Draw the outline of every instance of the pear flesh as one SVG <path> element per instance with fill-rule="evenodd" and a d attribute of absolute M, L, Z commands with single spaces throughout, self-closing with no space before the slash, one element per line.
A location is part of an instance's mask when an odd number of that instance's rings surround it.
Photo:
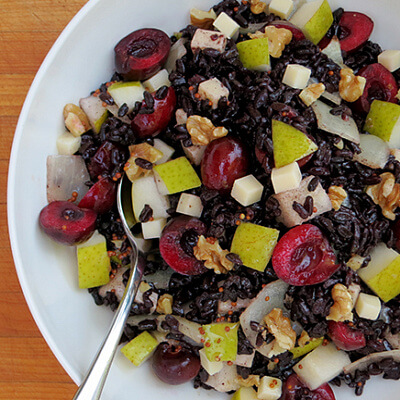
<path fill-rule="evenodd" d="M 244 67 L 251 70 L 262 71 L 267 71 L 271 70 L 268 44 L 269 38 L 257 38 L 253 39 L 244 41 L 237 44 L 237 49 L 239 53 L 239 57 Z"/>

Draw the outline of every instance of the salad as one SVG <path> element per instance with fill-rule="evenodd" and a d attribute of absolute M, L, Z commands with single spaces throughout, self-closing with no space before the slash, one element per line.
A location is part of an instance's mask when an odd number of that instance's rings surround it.
<path fill-rule="evenodd" d="M 132 183 L 132 213 L 126 217 L 143 248 L 146 269 L 124 333 L 122 352 L 136 367 L 150 358 L 155 374 L 163 381 L 174 385 L 193 380 L 195 386 L 234 394 L 234 399 L 335 399 L 330 385 L 349 385 L 359 396 L 371 375 L 381 375 L 386 379 L 400 379 L 399 311 L 400 237 L 397 207 L 400 199 L 399 126 L 400 108 L 398 97 L 400 50 L 384 50 L 369 40 L 374 21 L 362 13 L 342 9 L 332 10 L 326 0 L 318 0 L 303 4 L 286 0 L 274 0 L 270 2 L 225 0 L 209 10 L 191 9 L 189 26 L 171 36 L 155 28 L 135 30 L 115 45 L 115 74 L 76 104 L 66 104 L 63 114 L 67 131 L 56 140 L 59 154 L 47 157 L 47 203 L 38 220 L 44 232 L 59 243 L 76 246 L 79 288 L 88 289 L 97 304 L 116 310 L 129 275 L 130 249 L 115 205 L 116 187 L 122 176 Z"/>

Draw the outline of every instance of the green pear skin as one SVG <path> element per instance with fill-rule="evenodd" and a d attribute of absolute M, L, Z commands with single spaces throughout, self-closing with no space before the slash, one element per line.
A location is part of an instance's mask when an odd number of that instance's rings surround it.
<path fill-rule="evenodd" d="M 122 346 L 121 351 L 135 366 L 139 366 L 145 361 L 149 358 L 159 344 L 157 340 L 149 333 L 146 331 L 144 331 L 128 343 L 123 347 Z"/>
<path fill-rule="evenodd" d="M 237 49 L 239 53 L 239 57 L 244 67 L 251 70 L 266 71 L 270 69 L 270 62 L 268 44 L 268 38 L 258 38 L 244 41 L 237 44 Z"/>

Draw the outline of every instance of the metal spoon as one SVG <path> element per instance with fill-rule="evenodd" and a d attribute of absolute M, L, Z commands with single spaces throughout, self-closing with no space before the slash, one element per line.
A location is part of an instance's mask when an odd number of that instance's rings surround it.
<path fill-rule="evenodd" d="M 131 257 L 131 271 L 124 295 L 115 314 L 109 331 L 87 373 L 86 377 L 74 396 L 73 400 L 99 400 L 108 374 L 124 328 L 128 316 L 139 285 L 143 274 L 144 264 L 134 237 L 129 228 L 124 211 L 123 204 L 123 200 L 124 194 L 130 193 L 129 187 L 129 183 L 126 179 L 122 178 L 119 184 L 117 194 L 117 201 L 118 211 L 126 234 L 130 242 L 132 248 Z"/>

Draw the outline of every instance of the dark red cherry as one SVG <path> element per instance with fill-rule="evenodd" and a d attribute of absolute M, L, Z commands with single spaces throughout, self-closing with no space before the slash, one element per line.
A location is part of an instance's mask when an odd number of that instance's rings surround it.
<path fill-rule="evenodd" d="M 338 347 L 343 350 L 350 351 L 360 349 L 366 346 L 366 339 L 364 333 L 361 331 L 350 327 L 346 322 L 342 322 L 328 321 L 328 333 L 334 343 Z"/>
<path fill-rule="evenodd" d="M 397 221 L 396 221 L 392 228 L 393 233 L 395 241 L 395 245 L 396 249 L 400 252 L 400 220 L 399 220 Z"/>
<path fill-rule="evenodd" d="M 272 25 L 278 28 L 283 28 L 287 29 L 291 31 L 293 35 L 293 40 L 298 41 L 305 39 L 305 37 L 302 31 L 297 27 L 291 23 L 287 21 L 283 20 L 277 20 L 272 22 L 268 25 Z"/>
<path fill-rule="evenodd" d="M 240 140 L 229 136 L 226 136 L 215 140 L 208 144 L 201 162 L 201 174 L 203 184 L 210 189 L 214 189 L 219 191 L 224 194 L 229 193 L 235 180 L 247 175 L 249 165 L 247 149 Z"/>
<path fill-rule="evenodd" d="M 358 75 L 366 78 L 366 84 L 362 96 L 354 103 L 354 107 L 357 111 L 365 114 L 369 112 L 370 106 L 374 99 L 395 103 L 397 102 L 396 96 L 398 91 L 398 86 L 396 80 L 391 72 L 382 65 L 378 63 L 374 64 L 371 64 L 363 68 L 359 71 Z"/>
<path fill-rule="evenodd" d="M 131 123 L 132 128 L 136 136 L 142 138 L 154 137 L 160 133 L 166 128 L 172 117 L 176 106 L 176 96 L 173 87 L 169 87 L 165 97 L 161 99 L 157 99 L 156 92 L 152 94 L 154 101 L 154 111 L 149 114 L 144 113 L 142 114 L 137 114 Z M 143 105 L 145 105 L 145 101 L 143 101 Z"/>
<path fill-rule="evenodd" d="M 328 241 L 323 235 L 319 228 L 310 224 L 304 224 L 291 229 L 285 234 L 284 234 L 275 247 L 272 258 L 272 265 L 274 270 L 278 277 L 291 285 L 300 286 L 317 284 L 326 280 L 339 268 L 339 264 L 336 264 L 336 256 Z"/>
<path fill-rule="evenodd" d="M 116 198 L 116 183 L 109 178 L 102 178 L 94 184 L 85 195 L 79 203 L 79 207 L 84 208 L 91 209 L 100 214 L 107 212 L 111 210 L 115 202 Z"/>
<path fill-rule="evenodd" d="M 179 346 L 173 346 L 163 341 L 157 348 L 153 356 L 152 365 L 153 370 L 158 378 L 164 382 L 173 385 L 177 385 L 182 384 L 191 380 L 199 373 L 200 367 L 200 358 L 187 348 Z"/>
<path fill-rule="evenodd" d="M 134 81 L 139 80 L 144 80 L 150 77 L 159 71 L 165 62 L 168 56 L 170 50 L 171 44 L 169 37 L 163 31 L 156 29 L 141 29 L 131 33 L 122 39 L 114 48 L 115 54 L 115 64 L 117 72 L 121 74 L 125 79 Z"/>
<path fill-rule="evenodd" d="M 282 395 L 279 400 L 298 400 L 302 399 L 313 400 L 335 400 L 335 396 L 331 388 L 328 383 L 323 384 L 318 388 L 312 391 L 307 388 L 300 380 L 298 376 L 294 373 L 290 375 L 284 383 L 282 389 Z"/>
<path fill-rule="evenodd" d="M 205 224 L 197 218 L 182 215 L 172 219 L 164 228 L 159 242 L 159 246 L 161 255 L 167 264 L 178 273 L 185 275 L 195 275 L 200 274 L 206 271 L 203 263 L 195 258 L 193 252 L 193 247 L 197 244 L 198 236 L 205 234 L 207 229 Z"/>
<path fill-rule="evenodd" d="M 39 216 L 39 222 L 40 226 L 47 235 L 57 242 L 67 245 L 75 245 L 83 242 L 90 238 L 95 229 L 97 214 L 95 211 L 88 209 L 83 209 L 72 203 L 67 201 L 53 201 L 42 209 Z"/>

